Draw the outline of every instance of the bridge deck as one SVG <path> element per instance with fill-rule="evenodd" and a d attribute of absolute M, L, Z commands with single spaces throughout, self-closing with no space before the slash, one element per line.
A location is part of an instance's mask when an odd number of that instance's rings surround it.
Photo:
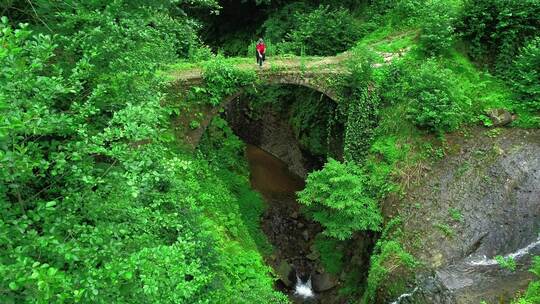
<path fill-rule="evenodd" d="M 254 59 L 246 58 L 234 58 L 230 60 L 224 59 L 236 65 L 236 67 L 245 70 L 250 70 L 255 71 L 260 75 L 265 75 L 289 73 L 298 73 L 302 71 L 321 73 L 341 72 L 345 70 L 343 66 L 344 61 L 350 56 L 346 53 L 335 56 L 327 57 L 310 57 L 304 58 L 296 56 L 292 57 L 284 57 L 268 58 L 262 68 L 257 65 Z M 203 69 L 200 65 L 198 66 L 178 68 L 173 67 L 165 73 L 174 80 L 182 80 L 188 82 L 195 82 L 200 81 L 203 77 Z"/>

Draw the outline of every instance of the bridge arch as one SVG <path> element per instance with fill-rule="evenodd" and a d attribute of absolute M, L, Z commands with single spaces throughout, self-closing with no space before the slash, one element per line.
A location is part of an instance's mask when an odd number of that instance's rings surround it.
<path fill-rule="evenodd" d="M 340 98 L 335 88 L 330 85 L 330 81 L 335 79 L 344 73 L 318 73 L 285 73 L 271 74 L 265 77 L 261 77 L 262 84 L 269 85 L 295 85 L 309 88 L 325 95 L 338 104 Z"/>
<path fill-rule="evenodd" d="M 339 103 L 340 97 L 336 90 L 328 84 L 328 79 L 334 79 L 343 73 L 324 73 L 322 76 L 320 72 L 318 73 L 275 73 L 264 75 L 259 75 L 259 85 L 294 85 L 309 88 L 326 96 L 336 103 Z M 245 88 L 239 87 L 236 92 L 222 99 L 219 105 L 213 107 L 206 112 L 203 119 L 197 129 L 187 132 L 187 140 L 194 148 L 198 146 L 199 142 L 213 118 L 217 115 L 232 102 L 239 98 L 245 92 Z M 199 85 L 203 84 L 202 78 L 199 83 Z M 194 85 L 198 83 L 192 82 L 191 85 Z"/>

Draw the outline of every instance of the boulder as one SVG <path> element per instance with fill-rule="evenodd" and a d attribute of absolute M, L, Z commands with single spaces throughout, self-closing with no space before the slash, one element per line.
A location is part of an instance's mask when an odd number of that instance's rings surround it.
<path fill-rule="evenodd" d="M 318 250 L 316 249 L 314 245 L 313 245 L 311 246 L 310 247 L 310 252 L 306 257 L 311 260 L 314 261 L 320 258 L 320 254 Z"/>
<path fill-rule="evenodd" d="M 506 125 L 510 123 L 514 120 L 514 118 L 510 112 L 504 109 L 492 109 L 488 111 L 487 110 L 487 114 L 490 119 L 494 127 L 502 126 Z"/>
<path fill-rule="evenodd" d="M 292 273 L 292 268 L 290 264 L 285 260 L 282 260 L 279 265 L 276 269 L 276 275 L 277 273 L 279 279 L 288 287 L 293 287 L 293 282 L 289 279 L 291 271 Z"/>
<path fill-rule="evenodd" d="M 309 239 L 309 232 L 308 230 L 304 230 L 302 233 L 302 235 L 305 241 L 308 241 Z"/>
<path fill-rule="evenodd" d="M 337 277 L 331 274 L 324 272 L 326 273 L 316 274 L 312 276 L 312 282 L 313 288 L 315 292 L 323 292 L 331 289 L 337 286 L 339 281 Z"/>

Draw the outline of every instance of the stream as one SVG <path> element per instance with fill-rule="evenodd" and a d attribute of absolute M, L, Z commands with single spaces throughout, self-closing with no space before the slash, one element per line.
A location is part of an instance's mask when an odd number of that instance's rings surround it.
<path fill-rule="evenodd" d="M 273 267 L 280 278 L 277 284 L 276 288 L 289 295 L 292 301 L 299 303 L 314 302 L 316 296 L 311 286 L 311 275 L 316 269 L 316 259 L 306 257 L 310 254 L 314 238 L 321 230 L 320 225 L 305 218 L 300 212 L 300 206 L 296 201 L 296 196 L 295 192 L 303 189 L 305 185 L 304 180 L 289 171 L 286 164 L 269 153 L 253 145 L 248 144 L 246 150 L 250 171 L 250 181 L 253 188 L 261 193 L 268 206 L 261 220 L 262 229 L 275 249 L 274 255 L 267 258 L 267 263 Z"/>

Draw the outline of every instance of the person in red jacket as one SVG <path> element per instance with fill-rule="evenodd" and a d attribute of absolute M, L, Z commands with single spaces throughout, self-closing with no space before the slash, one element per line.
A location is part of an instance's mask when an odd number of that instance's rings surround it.
<path fill-rule="evenodd" d="M 256 46 L 256 51 L 257 65 L 258 63 L 261 68 L 262 66 L 262 65 L 265 60 L 266 44 L 265 46 L 264 42 L 262 38 L 260 38 Z"/>

